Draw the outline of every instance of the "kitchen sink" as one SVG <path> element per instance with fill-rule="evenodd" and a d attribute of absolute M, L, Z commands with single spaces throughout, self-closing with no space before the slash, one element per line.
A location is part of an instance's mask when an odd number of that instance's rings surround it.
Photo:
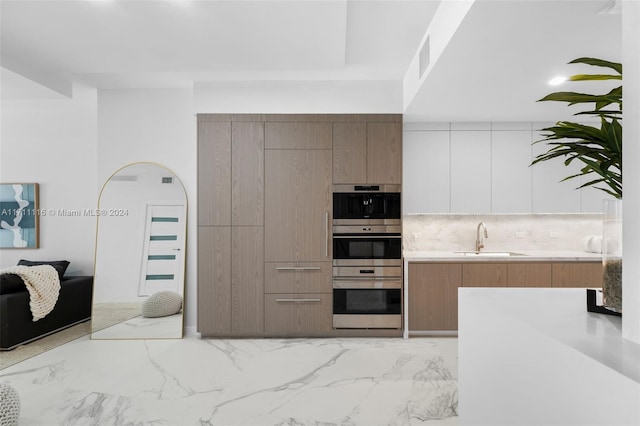
<path fill-rule="evenodd" d="M 526 256 L 525 254 L 513 252 L 499 252 L 483 251 L 479 252 L 471 251 L 459 251 L 454 253 L 456 254 L 466 256 L 492 257 L 499 257 L 520 256 Z"/>

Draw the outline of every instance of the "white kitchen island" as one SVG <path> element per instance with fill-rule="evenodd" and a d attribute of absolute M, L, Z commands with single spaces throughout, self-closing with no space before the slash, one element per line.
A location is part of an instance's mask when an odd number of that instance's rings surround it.
<path fill-rule="evenodd" d="M 552 288 L 459 288 L 459 425 L 466 425 L 537 425 L 576 425 L 640 426 L 640 345 L 621 338 L 621 318 L 586 312 L 586 289 Z"/>

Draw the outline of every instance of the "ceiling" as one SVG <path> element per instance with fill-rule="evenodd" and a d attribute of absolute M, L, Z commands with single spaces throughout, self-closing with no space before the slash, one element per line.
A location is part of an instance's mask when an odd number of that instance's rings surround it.
<path fill-rule="evenodd" d="M 42 85 L 68 95 L 71 81 L 103 89 L 162 87 L 193 87 L 194 82 L 255 81 L 402 81 L 441 1 L 431 0 L 320 0 L 316 1 L 144 0 L 1 0 L 2 98 L 31 96 L 48 97 Z M 545 82 L 557 73 L 573 74 L 575 70 L 562 65 L 578 56 L 597 56 L 618 61 L 621 56 L 621 15 L 597 13 L 609 0 L 536 1 L 532 0 L 476 0 L 405 113 L 407 121 L 543 121 L 556 114 L 554 108 L 542 108 L 534 101 L 550 91 Z M 43 84 L 30 93 L 29 80 Z"/>
<path fill-rule="evenodd" d="M 568 82 L 559 87 L 549 86 L 547 82 L 557 75 L 569 76 L 580 73 L 606 73 L 607 69 L 585 65 L 567 65 L 569 61 L 581 57 L 594 57 L 620 62 L 622 49 L 621 15 L 617 13 L 597 13 L 610 5 L 609 1 L 587 0 L 530 0 L 477 0 L 464 19 L 421 88 L 419 94 L 405 111 L 405 121 L 492 121 L 555 121 L 569 118 L 575 110 L 567 108 L 566 104 L 553 102 L 535 103 L 539 99 L 554 91 L 606 91 L 620 83 L 615 81 L 598 84 L 591 82 Z"/>

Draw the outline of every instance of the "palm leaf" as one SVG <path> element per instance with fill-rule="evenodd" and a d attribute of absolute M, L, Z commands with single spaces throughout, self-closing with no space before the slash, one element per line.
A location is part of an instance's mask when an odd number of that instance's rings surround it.
<path fill-rule="evenodd" d="M 565 102 L 569 105 L 591 103 L 595 104 L 595 109 L 579 112 L 573 115 L 599 116 L 600 120 L 600 127 L 566 121 L 559 121 L 555 125 L 539 130 L 544 138 L 533 143 L 546 143 L 549 147 L 548 151 L 533 158 L 532 165 L 560 157 L 567 166 L 578 160 L 583 165 L 579 172 L 565 177 L 563 181 L 590 175 L 590 179 L 580 185 L 577 189 L 591 186 L 617 198 L 622 198 L 622 85 L 603 95 L 597 95 L 573 92 L 555 92 L 546 96 L 538 101 L 556 101 Z M 570 63 L 580 63 L 611 68 L 621 74 L 622 69 L 620 64 L 591 58 L 578 58 Z M 574 81 L 621 79 L 621 77 L 607 74 L 580 74 L 570 78 Z M 604 109 L 610 105 L 617 105 L 619 109 Z M 607 187 L 596 186 L 601 184 Z"/>
<path fill-rule="evenodd" d="M 577 74 L 568 78 L 569 81 L 591 81 L 612 80 L 619 80 L 623 79 L 621 75 L 601 74 Z"/>
<path fill-rule="evenodd" d="M 545 101 L 555 101 L 566 102 L 570 105 L 581 103 L 591 103 L 595 102 L 598 103 L 607 102 L 607 104 L 614 103 L 619 103 L 621 99 L 614 93 L 609 92 L 608 94 L 602 95 L 596 95 L 573 92 L 554 92 L 538 100 L 538 102 Z"/>
<path fill-rule="evenodd" d="M 568 63 L 571 64 L 581 63 L 596 66 L 610 68 L 622 75 L 622 64 L 620 63 L 612 62 L 600 59 L 587 57 L 583 57 L 572 60 Z"/>

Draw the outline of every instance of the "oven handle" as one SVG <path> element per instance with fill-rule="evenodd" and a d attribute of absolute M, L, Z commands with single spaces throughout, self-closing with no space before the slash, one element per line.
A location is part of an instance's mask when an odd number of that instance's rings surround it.
<path fill-rule="evenodd" d="M 402 289 L 402 281 L 397 279 L 386 280 L 382 279 L 366 280 L 348 279 L 336 280 L 334 277 L 333 284 L 333 289 Z"/>
<path fill-rule="evenodd" d="M 328 257 L 329 253 L 328 251 L 329 243 L 329 212 L 325 210 L 325 257 Z"/>
<path fill-rule="evenodd" d="M 396 281 L 401 282 L 403 277 L 399 276 L 376 276 L 372 277 L 366 276 L 334 276 L 333 279 L 335 281 L 373 281 L 371 280 L 380 281 Z"/>

